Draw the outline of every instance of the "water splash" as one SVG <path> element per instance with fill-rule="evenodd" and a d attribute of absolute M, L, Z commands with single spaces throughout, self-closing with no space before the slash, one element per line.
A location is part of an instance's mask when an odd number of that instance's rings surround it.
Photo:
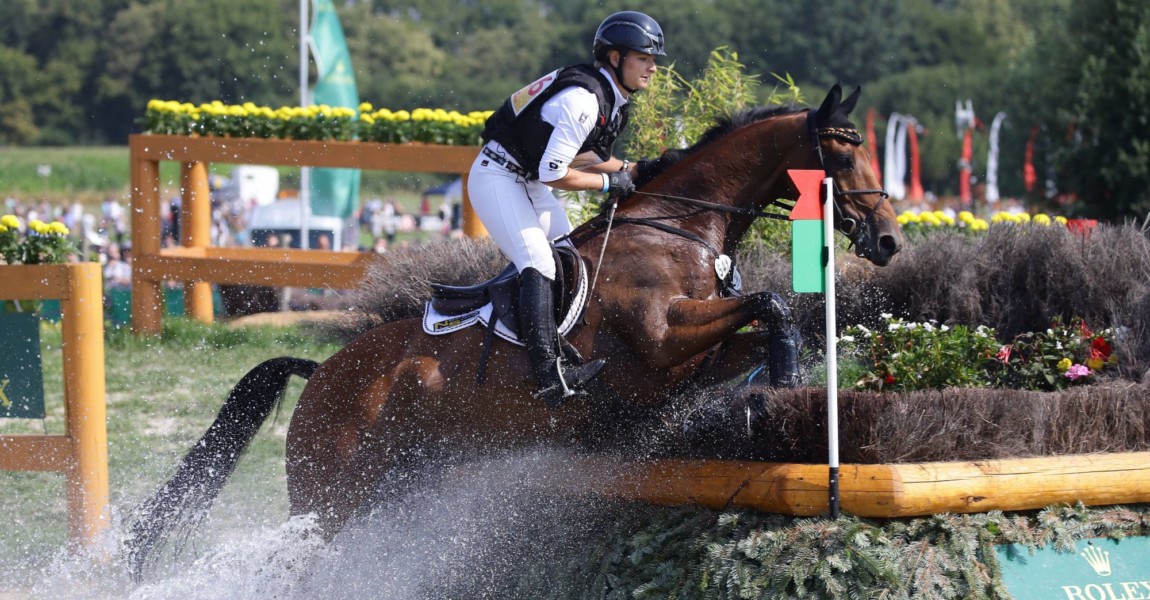
<path fill-rule="evenodd" d="M 563 452 L 533 451 L 458 468 L 442 481 L 383 504 L 352 522 L 330 543 L 324 543 L 311 516 L 297 517 L 275 525 L 248 523 L 237 528 L 235 518 L 208 519 L 182 556 L 165 555 L 140 584 L 131 581 L 126 564 L 116 558 L 100 561 L 98 556 L 116 556 L 116 533 L 89 555 L 61 553 L 32 576 L 32 583 L 9 590 L 13 597 L 111 600 L 198 599 L 226 600 L 258 597 L 339 599 L 368 597 L 386 599 L 508 597 L 547 597 L 544 592 L 560 576 L 570 579 L 573 568 L 586 570 L 588 586 L 596 568 L 587 568 L 589 547 L 602 544 L 605 532 L 619 533 L 611 527 L 613 502 L 552 494 L 542 491 L 555 476 L 565 479 L 565 489 L 577 489 L 580 473 L 573 472 Z M 230 530 L 213 530 L 213 523 L 228 521 Z M 0 587 L 0 598 L 10 597 Z"/>

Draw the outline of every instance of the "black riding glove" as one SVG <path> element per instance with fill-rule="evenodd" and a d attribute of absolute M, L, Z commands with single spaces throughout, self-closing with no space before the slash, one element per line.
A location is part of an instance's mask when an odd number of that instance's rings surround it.
<path fill-rule="evenodd" d="M 607 191 L 610 195 L 619 196 L 627 196 L 634 192 L 636 188 L 629 172 L 625 171 L 618 171 L 606 174 L 608 178 L 609 185 Z"/>

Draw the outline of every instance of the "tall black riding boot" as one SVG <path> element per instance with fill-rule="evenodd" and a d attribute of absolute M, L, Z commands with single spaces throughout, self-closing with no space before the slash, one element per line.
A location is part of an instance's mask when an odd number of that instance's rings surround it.
<path fill-rule="evenodd" d="M 534 376 L 540 389 L 534 396 L 541 398 L 551 407 L 555 407 L 565 398 L 574 394 L 598 373 L 604 363 L 601 358 L 581 365 L 569 365 L 566 369 L 562 368 L 558 351 L 559 338 L 555 321 L 554 304 L 551 281 L 534 268 L 529 267 L 520 272 L 519 311 L 519 337 L 525 344 L 531 363 Z"/>

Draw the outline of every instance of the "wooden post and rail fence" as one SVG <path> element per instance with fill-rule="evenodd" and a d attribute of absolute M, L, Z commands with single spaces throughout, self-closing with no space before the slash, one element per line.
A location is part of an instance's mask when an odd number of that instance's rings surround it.
<path fill-rule="evenodd" d="M 132 329 L 135 334 L 159 334 L 163 312 L 163 282 L 180 280 L 185 286 L 185 314 L 202 322 L 213 321 L 211 283 L 353 289 L 363 278 L 371 253 L 261 248 L 217 248 L 210 245 L 211 213 L 207 165 L 213 163 L 295 166 L 460 174 L 463 178 L 463 213 L 464 233 L 472 237 L 485 234 L 466 196 L 466 178 L 479 147 L 420 144 L 385 144 L 365 142 L 307 141 L 214 137 L 193 137 L 139 134 L 130 137 L 131 185 L 131 226 L 133 246 Z M 162 248 L 159 161 L 179 161 L 182 196 L 180 248 Z"/>
<path fill-rule="evenodd" d="M 106 414 L 102 269 L 98 263 L 53 265 L 0 265 L 0 300 L 34 300 L 57 299 L 61 301 L 62 346 L 65 410 L 65 432 L 61 435 L 0 435 L 0 470 L 61 472 L 65 474 L 68 511 L 67 532 L 71 542 L 91 547 L 110 524 Z"/>

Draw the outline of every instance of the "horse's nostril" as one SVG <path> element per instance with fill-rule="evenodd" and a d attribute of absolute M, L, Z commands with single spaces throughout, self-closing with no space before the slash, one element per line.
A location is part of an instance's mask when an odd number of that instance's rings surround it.
<path fill-rule="evenodd" d="M 881 235 L 879 239 L 879 246 L 884 250 L 892 254 L 897 253 L 900 249 L 897 241 L 893 235 Z"/>

